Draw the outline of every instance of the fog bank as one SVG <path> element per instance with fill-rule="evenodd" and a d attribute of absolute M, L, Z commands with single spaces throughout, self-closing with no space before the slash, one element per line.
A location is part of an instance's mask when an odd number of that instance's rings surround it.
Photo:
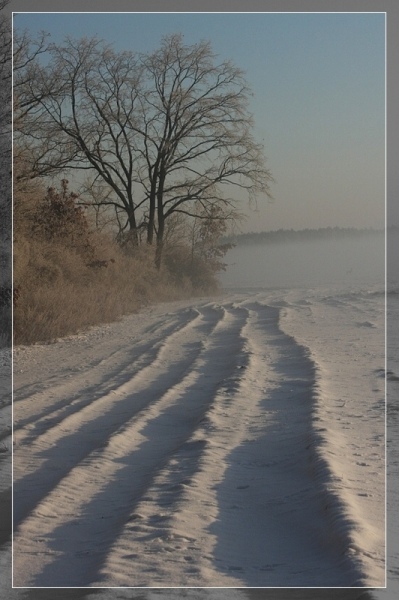
<path fill-rule="evenodd" d="M 228 288 L 241 288 L 250 287 L 275 288 L 308 287 L 322 285 L 351 285 L 372 282 L 383 286 L 385 279 L 385 237 L 382 232 L 360 238 L 356 236 L 336 240 L 332 239 L 295 241 L 243 246 L 238 245 L 227 253 L 226 257 L 227 269 L 220 277 L 222 286 Z"/>

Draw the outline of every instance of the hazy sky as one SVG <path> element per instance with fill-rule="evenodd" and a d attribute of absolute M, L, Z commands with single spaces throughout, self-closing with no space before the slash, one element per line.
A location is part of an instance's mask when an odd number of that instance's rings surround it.
<path fill-rule="evenodd" d="M 257 214 L 252 212 L 244 229 L 251 231 L 273 229 L 335 226 L 384 227 L 385 216 L 385 14 L 376 12 L 366 13 L 275 13 L 107 13 L 45 13 L 17 14 L 14 26 L 34 32 L 48 30 L 56 43 L 68 35 L 78 37 L 96 35 L 114 44 L 116 48 L 143 51 L 155 49 L 164 34 L 182 32 L 188 45 L 203 39 L 210 40 L 214 51 L 223 59 L 230 59 L 245 72 L 254 95 L 251 106 L 255 119 L 255 136 L 264 143 L 268 161 L 267 165 L 276 181 L 271 190 L 275 199 L 272 204 L 260 197 Z M 15 10 L 28 9 L 29 2 L 15 2 Z"/>

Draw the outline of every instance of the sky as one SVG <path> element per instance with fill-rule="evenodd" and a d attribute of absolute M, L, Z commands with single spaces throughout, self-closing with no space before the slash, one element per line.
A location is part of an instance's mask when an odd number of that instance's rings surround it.
<path fill-rule="evenodd" d="M 211 41 L 213 51 L 222 59 L 230 59 L 244 71 L 253 94 L 250 109 L 254 116 L 254 135 L 264 144 L 267 164 L 275 180 L 271 187 L 273 202 L 259 196 L 257 209 L 251 209 L 244 203 L 239 207 L 249 214 L 242 231 L 262 231 L 282 228 L 295 229 L 326 227 L 384 227 L 385 217 L 385 14 L 381 12 L 359 13 L 266 12 L 244 13 L 75 13 L 20 13 L 14 17 L 14 27 L 35 33 L 42 30 L 49 32 L 54 42 L 61 42 L 67 34 L 76 38 L 96 35 L 113 44 L 119 50 L 127 49 L 142 52 L 156 49 L 164 35 L 181 32 L 189 45 L 204 39 Z M 24 5 L 28 11 L 29 2 L 19 2 Z"/>

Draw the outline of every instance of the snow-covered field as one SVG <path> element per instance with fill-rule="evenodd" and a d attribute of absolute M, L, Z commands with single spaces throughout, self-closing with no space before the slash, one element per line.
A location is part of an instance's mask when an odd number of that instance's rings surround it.
<path fill-rule="evenodd" d="M 231 295 L 219 302 L 203 300 L 188 308 L 181 303 L 149 309 L 109 327 L 46 346 L 16 349 L 14 361 L 14 585 L 19 586 L 217 586 L 221 587 L 371 585 L 384 585 L 384 421 L 382 377 L 368 373 L 356 397 L 347 387 L 348 377 L 362 378 L 352 365 L 335 392 L 327 381 L 314 356 L 292 336 L 291 310 L 307 313 L 310 307 L 281 302 L 280 294 L 250 293 Z M 375 369 L 383 367 L 383 342 L 377 305 L 371 326 L 360 325 L 355 342 L 363 346 L 362 335 L 366 329 L 369 351 L 376 355 Z M 347 341 L 347 352 L 353 351 L 353 341 Z M 328 322 L 336 330 L 335 319 Z M 349 363 L 345 356 L 341 368 Z"/>
<path fill-rule="evenodd" d="M 14 363 L 14 585 L 25 587 L 213 587 L 246 588 L 385 586 L 385 524 L 384 293 L 378 277 L 367 283 L 361 275 L 349 284 L 330 280 L 319 284 L 269 287 L 225 280 L 226 292 L 221 296 L 152 307 L 116 323 L 47 345 L 15 348 Z M 93 598 L 210 598 L 357 598 L 365 592 L 353 590 L 118 590 L 90 590 Z M 65 589 L 65 597 L 84 597 L 86 593 Z M 27 590 L 14 590 L 11 597 L 30 597 Z M 395 386 L 397 371 L 389 365 L 390 382 Z M 371 592 L 385 598 L 386 590 Z M 395 580 L 394 568 L 387 572 Z"/>

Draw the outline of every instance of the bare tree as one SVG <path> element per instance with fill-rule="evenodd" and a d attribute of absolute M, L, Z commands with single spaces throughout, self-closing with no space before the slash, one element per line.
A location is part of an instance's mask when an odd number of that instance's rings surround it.
<path fill-rule="evenodd" d="M 11 241 L 12 221 L 12 190 L 11 174 L 12 154 L 11 131 L 11 29 L 10 17 L 3 11 L 9 3 L 8 0 L 0 0 L 0 344 L 11 345 L 12 339 L 12 327 L 11 308 L 16 299 L 16 289 L 12 285 L 12 245 Z"/>
<path fill-rule="evenodd" d="M 11 111 L 11 34 L 10 18 L 2 12 L 9 3 L 9 0 L 1 0 L 0 3 L 0 81 L 1 83 L 0 90 L 1 103 L 0 108 L 1 122 L 2 128 L 6 123 L 6 116 L 10 117 Z M 7 118 L 7 125 L 9 126 L 11 122 L 11 118 Z"/>
<path fill-rule="evenodd" d="M 236 202 L 232 195 L 234 187 L 253 199 L 259 192 L 270 196 L 269 183 L 273 178 L 265 167 L 265 159 L 262 147 L 256 143 L 252 134 L 253 121 L 247 107 L 250 93 L 242 72 L 229 61 L 218 62 L 207 41 L 190 46 L 184 44 L 182 35 L 176 34 L 163 39 L 160 49 L 144 58 L 146 90 L 142 97 L 144 130 L 144 156 L 147 167 L 146 177 L 141 180 L 149 200 L 148 242 L 152 242 L 153 230 L 157 235 L 157 265 L 160 266 L 166 219 L 178 212 L 197 218 L 199 213 L 205 218 L 225 219 L 237 217 Z"/>
<path fill-rule="evenodd" d="M 21 111 L 27 106 L 20 131 L 24 146 L 34 158 L 36 172 L 45 174 L 63 167 L 92 170 L 95 182 L 107 186 L 113 193 L 102 195 L 101 204 L 114 207 L 118 221 L 123 214 L 127 220 L 118 227 L 123 233 L 127 227 L 137 244 L 141 227 L 146 227 L 148 244 L 157 243 L 156 262 L 160 268 L 165 235 L 165 222 L 173 215 L 180 213 L 188 217 L 224 220 L 237 218 L 237 202 L 235 190 L 251 199 L 260 194 L 269 195 L 270 172 L 266 169 L 263 148 L 256 142 L 252 133 L 253 121 L 248 109 L 250 92 L 241 70 L 228 61 L 218 61 L 207 41 L 185 46 L 182 35 L 177 34 L 164 38 L 159 49 L 151 54 L 136 55 L 131 52 L 115 52 L 112 48 L 96 38 L 77 41 L 68 38 L 62 47 L 49 46 L 49 62 L 44 66 L 38 53 L 18 75 Z"/>
<path fill-rule="evenodd" d="M 14 158 L 14 181 L 18 183 L 21 180 L 54 175 L 59 175 L 60 170 L 64 168 L 69 162 L 76 150 L 71 148 L 70 143 L 67 147 L 56 131 L 39 133 L 42 125 L 41 111 L 42 113 L 41 102 L 44 97 L 55 93 L 54 88 L 50 85 L 42 89 L 39 95 L 38 90 L 33 93 L 33 85 L 40 73 L 38 59 L 49 50 L 49 35 L 42 31 L 36 38 L 32 38 L 27 31 L 20 33 L 15 30 L 13 44 L 13 110 Z"/>
<path fill-rule="evenodd" d="M 89 169 L 95 172 L 95 177 L 112 189 L 114 195 L 103 202 L 125 212 L 131 230 L 137 230 L 136 212 L 139 206 L 133 198 L 137 156 L 135 150 L 134 112 L 137 98 L 139 81 L 137 65 L 134 55 L 129 52 L 116 53 L 102 41 L 95 38 L 76 41 L 68 38 L 62 47 L 51 45 L 49 49 L 50 61 L 45 67 L 37 61 L 29 66 L 35 70 L 34 78 L 28 77 L 21 87 L 24 91 L 24 104 L 28 104 L 30 99 L 37 103 L 25 118 L 22 134 L 28 140 L 39 172 L 48 174 L 53 164 L 59 172 L 61 166 L 78 169 Z M 47 140 L 48 146 L 43 148 L 43 140 Z"/>
<path fill-rule="evenodd" d="M 11 29 L 10 20 L 8 16 L 1 12 L 9 4 L 8 0 L 2 0 L 0 3 L 0 233 L 2 239 L 10 239 L 11 229 Z"/>
<path fill-rule="evenodd" d="M 202 259 L 216 272 L 224 270 L 226 265 L 221 261 L 225 255 L 235 245 L 229 242 L 222 242 L 223 237 L 227 235 L 228 231 L 228 224 L 227 220 L 223 218 L 223 208 L 214 204 L 209 211 L 202 211 L 191 223 L 190 234 L 191 257 L 193 262 L 196 256 Z"/>

